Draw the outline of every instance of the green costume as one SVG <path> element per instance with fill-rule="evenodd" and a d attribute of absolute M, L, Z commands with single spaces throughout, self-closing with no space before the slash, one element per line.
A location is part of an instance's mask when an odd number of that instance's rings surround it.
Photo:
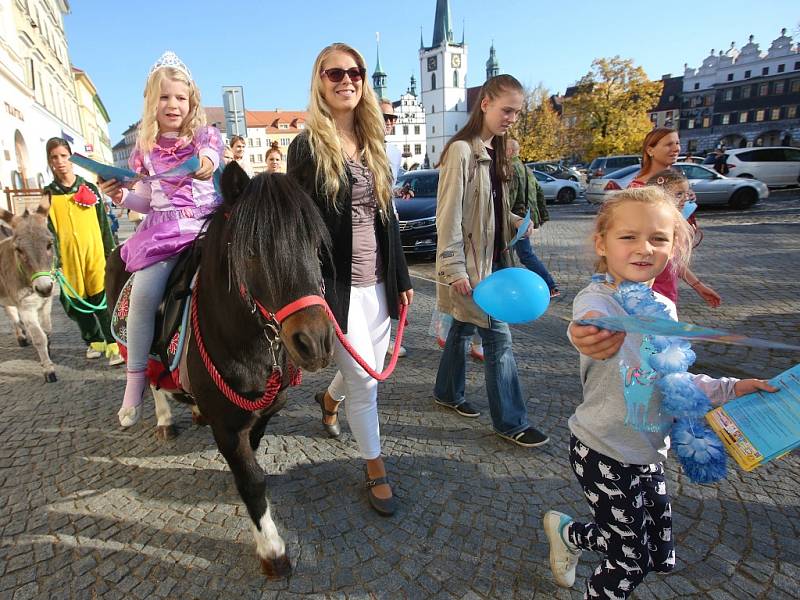
<path fill-rule="evenodd" d="M 519 216 L 524 216 L 529 208 L 531 212 L 531 220 L 536 229 L 549 220 L 549 213 L 547 209 L 543 191 L 534 174 L 522 162 L 520 158 L 517 156 L 511 159 L 513 174 L 509 184 L 509 197 L 512 212 Z"/>

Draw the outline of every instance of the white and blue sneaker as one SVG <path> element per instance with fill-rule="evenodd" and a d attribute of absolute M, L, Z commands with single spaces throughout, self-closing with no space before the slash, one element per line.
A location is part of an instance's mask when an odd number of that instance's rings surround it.
<path fill-rule="evenodd" d="M 550 548 L 549 559 L 552 574 L 557 585 L 564 588 L 571 588 L 575 581 L 575 571 L 582 551 L 574 547 L 563 535 L 565 527 L 573 521 L 571 517 L 563 513 L 551 510 L 546 513 L 543 520 L 544 531 L 548 539 Z"/>

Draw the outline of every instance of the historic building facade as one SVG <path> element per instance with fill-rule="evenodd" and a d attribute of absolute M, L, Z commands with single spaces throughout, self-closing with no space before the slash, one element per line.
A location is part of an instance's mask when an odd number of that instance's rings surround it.
<path fill-rule="evenodd" d="M 703 153 L 721 145 L 729 148 L 755 146 L 786 145 L 800 146 L 800 49 L 783 28 L 780 36 L 773 40 L 767 52 L 762 52 L 752 36 L 740 50 L 732 43 L 727 51 L 716 54 L 713 50 L 697 69 L 686 67 L 683 79 L 680 124 L 680 134 L 684 150 Z"/>
<path fill-rule="evenodd" d="M 409 87 L 399 100 L 392 102 L 394 111 L 398 118 L 392 133 L 386 137 L 386 141 L 398 147 L 401 151 L 402 158 L 401 167 L 407 171 L 423 167 L 427 150 L 426 137 L 426 118 L 425 111 L 417 95 L 415 78 L 412 74 Z"/>

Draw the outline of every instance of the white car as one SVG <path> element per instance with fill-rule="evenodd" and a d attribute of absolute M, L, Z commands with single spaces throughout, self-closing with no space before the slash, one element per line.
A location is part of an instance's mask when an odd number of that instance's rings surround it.
<path fill-rule="evenodd" d="M 727 176 L 762 180 L 770 187 L 794 186 L 800 184 L 800 149 L 789 147 L 752 147 L 725 150 L 724 156 L 728 169 Z M 709 154 L 703 163 L 712 169 L 716 158 L 716 154 Z"/>
<path fill-rule="evenodd" d="M 531 170 L 542 188 L 546 203 L 550 204 L 557 203 L 568 204 L 574 202 L 577 197 L 583 192 L 583 188 L 575 181 L 564 179 L 558 179 L 536 170 Z"/>

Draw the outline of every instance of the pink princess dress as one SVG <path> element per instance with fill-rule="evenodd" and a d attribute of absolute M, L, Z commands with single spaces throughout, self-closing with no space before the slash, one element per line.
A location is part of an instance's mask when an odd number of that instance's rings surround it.
<path fill-rule="evenodd" d="M 163 179 L 137 183 L 133 192 L 124 193 L 123 204 L 130 209 L 147 215 L 134 234 L 123 245 L 121 254 L 128 272 L 135 272 L 158 262 L 175 256 L 192 243 L 202 228 L 205 219 L 220 203 L 221 199 L 214 187 L 213 178 L 204 181 L 193 178 L 192 173 Z M 218 169 L 223 150 L 222 136 L 215 127 L 205 126 L 198 129 L 192 139 L 182 138 L 168 134 L 160 135 L 153 149 L 144 155 L 137 148 L 131 156 L 130 165 L 135 172 L 148 176 L 163 173 L 178 166 L 193 156 L 206 157 L 213 163 L 214 170 Z"/>

